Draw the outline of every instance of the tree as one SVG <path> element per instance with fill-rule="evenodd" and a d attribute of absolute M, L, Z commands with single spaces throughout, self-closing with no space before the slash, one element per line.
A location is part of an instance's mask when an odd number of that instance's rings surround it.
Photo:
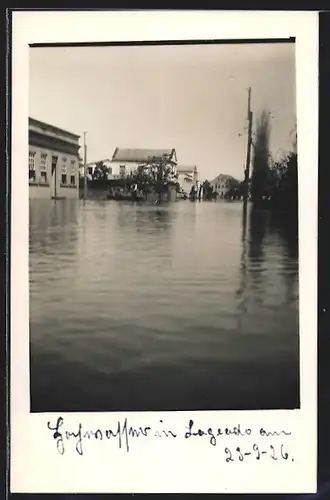
<path fill-rule="evenodd" d="M 213 199 L 214 196 L 214 192 L 213 187 L 207 179 L 203 182 L 202 188 L 203 186 L 203 197 L 205 200 L 209 200 Z"/>
<path fill-rule="evenodd" d="M 297 127 L 296 124 L 290 133 L 290 137 L 292 137 L 292 146 L 291 151 L 285 153 L 277 160 L 272 162 L 270 169 L 272 185 L 272 207 L 282 211 L 284 210 L 294 217 L 298 220 L 298 167 L 297 144 Z"/>
<path fill-rule="evenodd" d="M 179 182 L 176 182 L 175 185 L 176 192 L 179 193 L 181 192 L 181 187 Z"/>
<path fill-rule="evenodd" d="M 239 189 L 240 185 L 240 182 L 234 178 L 229 177 L 227 181 L 227 187 L 232 190 L 236 190 Z"/>
<path fill-rule="evenodd" d="M 256 126 L 255 139 L 253 144 L 254 148 L 252 165 L 251 188 L 251 196 L 253 202 L 258 202 L 268 192 L 270 178 L 269 163 L 269 158 L 270 156 L 269 151 L 270 129 L 270 114 L 265 110 L 263 110 L 258 118 Z"/>
<path fill-rule="evenodd" d="M 162 193 L 167 192 L 170 186 L 177 187 L 178 180 L 178 176 L 175 168 L 166 154 L 161 157 L 151 157 L 133 173 L 128 178 L 130 184 L 136 184 L 138 189 L 144 192 L 155 191 L 159 196 L 160 200 Z"/>
<path fill-rule="evenodd" d="M 105 165 L 104 165 L 102 161 L 101 161 L 96 164 L 94 171 L 92 175 L 93 180 L 101 180 L 105 181 L 109 179 L 108 178 L 109 168 Z"/>
<path fill-rule="evenodd" d="M 272 195 L 273 205 L 278 208 L 297 211 L 298 207 L 298 173 L 297 154 L 295 151 L 291 151 L 275 162 L 273 164 L 270 169 L 272 181 Z"/>

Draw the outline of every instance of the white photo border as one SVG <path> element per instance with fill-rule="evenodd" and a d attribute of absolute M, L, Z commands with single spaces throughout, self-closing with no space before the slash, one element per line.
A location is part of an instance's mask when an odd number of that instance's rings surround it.
<path fill-rule="evenodd" d="M 10 377 L 11 493 L 301 493 L 316 492 L 317 444 L 317 246 L 318 146 L 318 16 L 317 12 L 239 11 L 12 11 L 12 83 L 11 206 L 11 279 Z M 299 249 L 300 369 L 301 409 L 292 411 L 216 412 L 167 412 L 122 414 L 108 413 L 83 414 L 79 413 L 62 414 L 67 425 L 74 430 L 81 421 L 85 428 L 106 428 L 127 417 L 133 425 L 152 425 L 162 419 L 169 428 L 184 429 L 190 417 L 204 427 L 244 426 L 254 428 L 285 429 L 293 433 L 286 439 L 294 460 L 227 463 L 223 458 L 223 448 L 210 446 L 205 439 L 191 440 L 134 441 L 129 452 L 103 442 L 88 442 L 83 457 L 71 450 L 63 455 L 59 455 L 47 425 L 48 421 L 56 422 L 58 414 L 30 414 L 29 332 L 28 227 L 29 201 L 25 162 L 28 155 L 28 127 L 29 43 L 64 43 L 181 40 L 275 39 L 295 37 L 296 61 L 299 198 Z M 242 446 L 238 437 L 233 446 Z"/>

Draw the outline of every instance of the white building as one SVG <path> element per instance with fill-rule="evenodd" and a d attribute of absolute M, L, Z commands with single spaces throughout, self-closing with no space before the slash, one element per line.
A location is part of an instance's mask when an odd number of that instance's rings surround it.
<path fill-rule="evenodd" d="M 109 164 L 110 169 L 109 176 L 109 180 L 119 178 L 123 178 L 137 170 L 137 168 L 145 165 L 152 158 L 160 159 L 166 157 L 170 165 L 176 168 L 177 162 L 176 152 L 175 149 L 130 149 L 116 148 Z"/>
<path fill-rule="evenodd" d="M 87 178 L 88 180 L 92 180 L 94 172 L 95 169 L 97 164 L 101 163 L 106 166 L 109 170 L 109 176 L 111 173 L 111 160 L 109 159 L 105 159 L 103 160 L 99 160 L 95 162 L 91 162 L 86 164 L 87 174 Z M 80 177 L 84 177 L 84 165 L 80 163 L 79 170 Z"/>
<path fill-rule="evenodd" d="M 198 171 L 196 166 L 188 166 L 180 165 L 177 167 L 178 181 L 179 183 L 181 188 L 185 193 L 189 194 L 193 185 L 194 186 L 198 189 Z"/>
<path fill-rule="evenodd" d="M 238 187 L 239 183 L 235 178 L 230 175 L 224 174 L 219 174 L 216 178 L 211 181 L 210 180 L 210 184 L 213 188 L 213 191 L 216 192 L 219 197 L 224 197 L 229 190 Z"/>
<path fill-rule="evenodd" d="M 135 171 L 140 167 L 145 166 L 151 158 L 162 159 L 166 157 L 169 165 L 173 167 L 174 174 L 176 174 L 177 157 L 175 149 L 128 149 L 116 148 L 111 159 L 108 158 L 89 163 L 86 165 L 87 171 L 87 176 L 88 180 L 92 180 L 96 166 L 101 163 L 108 168 L 108 180 L 113 180 L 127 177 L 127 176 Z M 84 177 L 84 165 L 80 164 L 79 169 L 80 177 Z"/>

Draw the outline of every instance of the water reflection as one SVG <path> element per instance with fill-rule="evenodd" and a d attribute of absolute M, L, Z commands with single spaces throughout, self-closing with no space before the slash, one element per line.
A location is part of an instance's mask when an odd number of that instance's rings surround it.
<path fill-rule="evenodd" d="M 152 233 L 158 233 L 164 230 L 170 230 L 173 228 L 175 216 L 176 213 L 167 207 L 161 208 L 153 206 L 150 207 L 141 205 L 136 212 L 136 230 L 141 232 Z"/>
<path fill-rule="evenodd" d="M 242 212 L 242 229 L 241 244 L 242 250 L 240 262 L 240 274 L 239 287 L 236 292 L 237 297 L 239 297 L 238 304 L 238 311 L 243 314 L 247 312 L 247 303 L 248 297 L 244 293 L 247 288 L 247 275 L 248 271 L 247 266 L 247 228 L 248 206 L 244 202 Z M 242 316 L 240 313 L 238 316 L 238 325 L 241 330 L 242 327 Z"/>
<path fill-rule="evenodd" d="M 243 332 L 252 331 L 259 336 L 258 342 L 262 342 L 266 332 L 268 346 L 272 345 L 282 367 L 283 371 L 278 377 L 278 390 L 289 390 L 295 395 L 297 404 L 299 404 L 299 352 L 298 291 L 298 268 L 297 251 L 294 247 L 294 235 L 286 233 L 281 224 L 273 225 L 271 213 L 259 207 L 244 206 L 242 212 L 242 250 L 240 263 L 239 284 L 236 295 L 238 314 L 238 328 Z M 282 347 L 277 351 L 274 345 L 282 343 Z M 293 363 L 296 370 L 290 372 Z M 290 335 L 294 331 L 297 335 Z M 286 372 L 285 378 L 282 373 Z"/>
<path fill-rule="evenodd" d="M 298 293 L 299 256 L 298 233 L 297 221 L 292 217 L 285 217 L 281 214 L 274 213 L 270 219 L 270 228 L 280 239 L 282 243 L 281 262 L 281 266 L 279 266 L 279 271 L 285 284 L 285 295 L 288 306 L 297 309 Z M 298 323 L 298 311 L 297 313 L 297 325 Z"/>
<path fill-rule="evenodd" d="M 298 248 L 298 229 L 297 220 L 292 216 L 280 213 L 271 213 L 270 220 L 270 226 L 271 230 L 277 233 L 280 237 L 285 247 L 286 251 L 288 255 L 293 261 L 297 261 L 299 253 Z"/>
<path fill-rule="evenodd" d="M 65 249 L 65 247 L 70 246 L 77 240 L 77 220 L 79 203 L 75 200 L 67 200 L 61 203 L 55 200 L 50 202 L 49 200 L 31 200 L 29 208 L 29 222 L 31 230 L 29 234 L 30 252 L 32 254 L 42 251 L 51 253 L 55 251 L 55 247 Z M 33 234 L 37 237 L 32 237 Z"/>
<path fill-rule="evenodd" d="M 238 295 L 245 294 L 250 300 L 255 295 L 251 294 L 254 290 L 257 294 L 264 291 L 264 276 L 263 276 L 265 256 L 264 255 L 264 239 L 267 232 L 267 213 L 263 210 L 243 204 L 242 213 L 242 252 L 240 261 L 241 277 L 241 286 L 237 292 Z"/>
<path fill-rule="evenodd" d="M 241 263 L 240 267 L 241 271 L 241 287 L 237 293 L 242 294 L 247 287 L 249 295 L 253 288 L 259 294 L 260 298 L 265 288 L 265 282 L 270 271 L 275 270 L 278 276 L 273 275 L 273 279 L 280 277 L 285 281 L 284 291 L 286 292 L 285 300 L 294 301 L 297 307 L 298 295 L 298 244 L 297 237 L 293 228 L 287 224 L 277 216 L 262 208 L 244 205 L 242 212 L 242 248 Z"/>
<path fill-rule="evenodd" d="M 30 209 L 31 275 L 31 390 L 33 411 L 88 411 L 135 410 L 293 408 L 299 404 L 299 379 L 297 313 L 297 260 L 266 213 L 248 208 L 244 211 L 240 203 L 179 203 L 167 206 L 157 206 L 115 202 L 39 203 L 32 201 Z"/>
<path fill-rule="evenodd" d="M 30 332 L 34 331 L 37 339 L 42 339 L 44 332 L 39 327 L 47 318 L 51 317 L 51 322 L 48 326 L 48 330 L 51 334 L 53 326 L 60 321 L 60 317 L 63 297 L 69 297 L 74 288 L 77 265 L 76 259 L 72 258 L 77 252 L 79 229 L 79 202 L 75 200 L 66 200 L 60 203 L 55 201 L 43 200 L 31 200 L 29 210 L 30 241 L 29 250 L 30 303 Z"/>
<path fill-rule="evenodd" d="M 248 252 L 250 260 L 258 264 L 262 262 L 264 257 L 263 252 L 263 243 L 265 235 L 267 230 L 268 216 L 268 212 L 258 207 L 253 206 L 250 208 L 249 219 L 249 248 Z"/>

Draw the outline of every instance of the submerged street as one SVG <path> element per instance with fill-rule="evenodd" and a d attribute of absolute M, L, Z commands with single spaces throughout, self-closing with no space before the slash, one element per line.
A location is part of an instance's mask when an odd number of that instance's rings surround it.
<path fill-rule="evenodd" d="M 248 209 L 247 218 L 243 220 L 243 205 L 238 202 L 180 202 L 159 206 L 111 201 L 47 200 L 30 200 L 30 315 L 32 411 L 118 411 L 297 408 L 299 403 L 298 286 L 298 257 L 295 242 L 283 225 L 273 222 L 268 211 Z"/>

